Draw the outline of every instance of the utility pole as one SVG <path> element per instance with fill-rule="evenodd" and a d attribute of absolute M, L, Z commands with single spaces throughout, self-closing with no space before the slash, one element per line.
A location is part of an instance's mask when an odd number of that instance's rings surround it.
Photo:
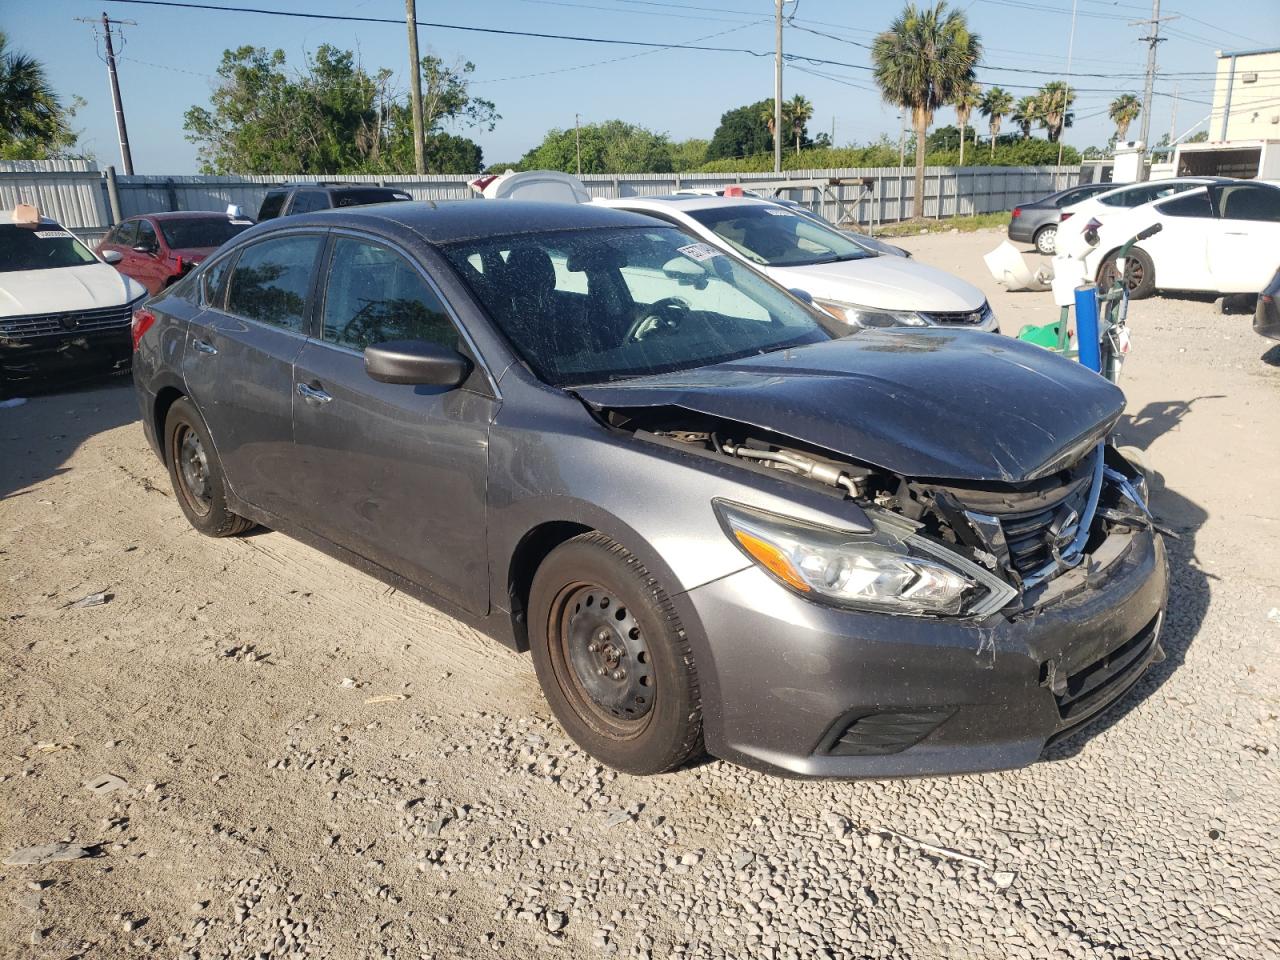
<path fill-rule="evenodd" d="M 1069 89 L 1074 42 L 1074 35 L 1076 27 L 1078 0 L 1073 0 L 1072 9 L 1072 18 L 1069 36 L 1066 63 L 1066 73 L 1068 88 Z M 1062 133 L 1059 133 L 1059 147 L 1054 182 L 1055 190 L 1060 189 L 1058 179 L 1061 170 L 1064 144 Z M 1063 132 L 1065 132 L 1065 117 L 1068 106 L 1064 105 L 1063 112 L 1064 119 L 1063 126 Z"/>
<path fill-rule="evenodd" d="M 134 173 L 127 130 L 119 86 L 112 32 L 111 28 L 137 24 L 131 20 L 112 20 L 104 11 L 100 21 L 87 18 L 76 18 L 77 22 L 90 23 L 96 28 L 101 23 L 105 44 L 105 56 L 114 108 L 123 173 L 130 176 Z"/>
<path fill-rule="evenodd" d="M 905 108 L 901 108 L 899 117 L 900 121 L 900 151 L 899 168 L 905 167 L 905 147 L 906 125 L 906 119 Z"/>
<path fill-rule="evenodd" d="M 415 172 L 419 174 L 425 173 L 424 141 L 424 125 L 421 80 L 421 67 L 419 56 L 415 0 L 405 0 L 410 64 L 410 90 L 412 121 L 414 144 Z"/>
<path fill-rule="evenodd" d="M 1169 139 L 1169 143 L 1171 150 L 1173 149 L 1176 131 L 1176 120 L 1178 104 L 1178 96 L 1179 84 L 1175 80 L 1171 109 L 1171 115 Z"/>
<path fill-rule="evenodd" d="M 776 34 L 774 120 L 774 173 L 781 173 L 782 139 L 782 105 L 783 61 L 783 7 L 785 0 L 775 0 L 776 12 Z"/>
<path fill-rule="evenodd" d="M 1139 39 L 1148 43 L 1148 54 L 1143 97 L 1139 140 L 1143 143 L 1144 150 L 1149 150 L 1150 118 L 1153 95 L 1153 85 L 1157 67 L 1157 45 L 1164 39 L 1159 36 L 1160 23 L 1164 20 L 1174 20 L 1175 16 L 1160 17 L 1160 0 L 1152 0 L 1152 15 L 1149 20 L 1131 21 L 1129 26 L 1150 26 L 1150 34 Z"/>
<path fill-rule="evenodd" d="M 580 131 L 580 115 L 575 112 L 575 138 L 576 160 L 576 166 L 577 176 L 581 177 L 582 173 L 581 160 Z"/>

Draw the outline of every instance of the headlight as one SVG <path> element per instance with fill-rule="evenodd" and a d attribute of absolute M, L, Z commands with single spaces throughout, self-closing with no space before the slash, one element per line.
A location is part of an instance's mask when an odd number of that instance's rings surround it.
<path fill-rule="evenodd" d="M 746 555 L 787 587 L 810 599 L 852 608 L 914 616 L 985 616 L 1004 606 L 1018 594 L 1012 586 L 956 553 L 915 534 L 910 522 L 888 515 L 873 518 L 874 533 L 859 533 L 820 526 L 717 500 L 714 505 L 725 531 Z"/>
<path fill-rule="evenodd" d="M 865 327 L 926 326 L 927 322 L 915 311 L 895 311 L 815 298 L 814 303 L 839 320 L 856 327 Z"/>

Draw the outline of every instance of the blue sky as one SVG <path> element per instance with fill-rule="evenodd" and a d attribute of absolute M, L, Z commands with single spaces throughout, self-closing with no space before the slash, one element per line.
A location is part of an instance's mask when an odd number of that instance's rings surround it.
<path fill-rule="evenodd" d="M 89 103 L 77 119 L 85 143 L 102 164 L 119 162 L 105 67 L 97 54 L 93 28 L 74 19 L 102 15 L 132 20 L 119 68 L 135 166 L 139 173 L 195 173 L 196 149 L 183 138 L 182 117 L 188 106 L 206 103 L 223 49 L 246 44 L 283 49 L 292 65 L 324 42 L 357 51 L 366 68 L 393 68 L 405 88 L 406 34 L 403 24 L 355 24 L 241 13 L 186 10 L 101 0 L 0 0 L 0 25 L 14 46 L 42 60 L 61 96 L 82 95 Z M 550 128 L 572 126 L 575 112 L 586 122 L 622 117 L 676 137 L 709 137 L 723 111 L 772 95 L 772 57 L 724 53 L 636 48 L 421 28 L 420 45 L 449 61 L 467 59 L 476 65 L 474 90 L 495 102 L 502 118 L 493 132 L 472 132 L 488 161 L 516 159 Z M 451 3 L 417 0 L 420 21 L 669 43 L 700 43 L 766 52 L 773 47 L 772 0 L 492 0 Z M 803 0 L 786 6 L 796 23 L 785 31 L 787 52 L 853 65 L 788 64 L 783 94 L 804 93 L 816 106 L 811 132 L 834 129 L 837 144 L 870 142 L 882 133 L 898 137 L 898 112 L 882 103 L 870 79 L 868 42 L 902 9 L 899 1 Z M 1179 134 L 1208 114 L 1216 52 L 1280 44 L 1280 1 L 1238 0 L 1228 5 L 1206 0 L 1167 0 L 1161 13 L 1182 15 L 1165 27 L 1169 40 L 1161 44 L 1152 140 L 1171 128 L 1174 86 L 1180 96 L 1175 122 Z M 1147 47 L 1127 21 L 1150 15 L 1143 0 L 1078 0 L 1072 63 L 1078 121 L 1065 140 L 1079 146 L 1105 143 L 1112 130 L 1105 104 L 1120 91 L 1141 92 Z M 978 79 L 1021 95 L 1066 68 L 1073 0 L 959 0 L 987 50 Z M 242 0 L 241 5 L 277 10 L 403 18 L 403 0 Z M 237 5 L 236 0 L 206 0 L 213 4 Z M 953 121 L 948 109 L 937 122 Z"/>

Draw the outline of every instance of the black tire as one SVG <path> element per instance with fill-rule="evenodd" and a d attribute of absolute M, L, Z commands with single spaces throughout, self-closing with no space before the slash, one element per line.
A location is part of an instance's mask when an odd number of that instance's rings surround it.
<path fill-rule="evenodd" d="M 648 775 L 674 770 L 704 753 L 699 685 L 690 642 L 665 591 L 634 555 L 602 534 L 592 532 L 576 537 L 553 550 L 538 568 L 532 584 L 529 606 L 529 635 L 532 658 L 541 687 L 559 723 L 578 745 L 604 764 L 629 774 Z"/>
<path fill-rule="evenodd" d="M 187 397 L 175 401 L 169 409 L 164 427 L 164 451 L 175 496 L 185 516 L 197 531 L 212 537 L 226 537 L 239 535 L 253 528 L 254 522 L 231 511 L 227 505 L 222 467 L 206 427 L 195 407 Z"/>
<path fill-rule="evenodd" d="M 1125 277 L 1131 299 L 1138 300 L 1147 298 L 1154 294 L 1156 289 L 1155 267 L 1151 258 L 1142 248 L 1134 247 L 1129 252 L 1126 264 Z M 1104 292 L 1110 290 L 1116 278 L 1116 259 L 1114 255 L 1107 258 L 1100 267 L 1097 280 L 1099 291 Z"/>
<path fill-rule="evenodd" d="M 1058 229 L 1056 224 L 1049 224 L 1038 229 L 1033 236 L 1033 243 L 1039 253 L 1048 256 L 1054 255 L 1056 248 L 1056 234 Z"/>

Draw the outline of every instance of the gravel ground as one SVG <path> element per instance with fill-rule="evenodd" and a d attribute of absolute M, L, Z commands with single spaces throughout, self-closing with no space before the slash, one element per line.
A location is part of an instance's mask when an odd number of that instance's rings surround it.
<path fill-rule="evenodd" d="M 247 958 L 643 957 L 1164 958 L 1280 956 L 1280 777 L 1277 772 L 1280 657 L 1280 519 L 1273 493 L 1280 460 L 1280 349 L 1252 335 L 1247 316 L 1219 316 L 1208 301 L 1156 298 L 1133 307 L 1134 353 L 1123 375 L 1130 408 L 1121 431 L 1160 474 L 1153 503 L 1169 530 L 1173 577 L 1164 662 L 1153 668 L 1121 706 L 1026 770 L 937 780 L 801 784 L 712 761 L 663 778 L 618 777 L 578 751 L 550 720 L 527 659 L 275 532 L 215 542 L 190 531 L 141 435 L 131 388 L 121 383 L 42 396 L 0 415 L 0 860 L 23 848 L 63 842 L 63 862 L 0 866 L 0 956 Z M 909 238 L 918 258 L 964 275 L 990 291 L 1007 333 L 1054 316 L 1047 296 L 994 290 L 979 260 L 1001 237 L 990 232 Z"/>

